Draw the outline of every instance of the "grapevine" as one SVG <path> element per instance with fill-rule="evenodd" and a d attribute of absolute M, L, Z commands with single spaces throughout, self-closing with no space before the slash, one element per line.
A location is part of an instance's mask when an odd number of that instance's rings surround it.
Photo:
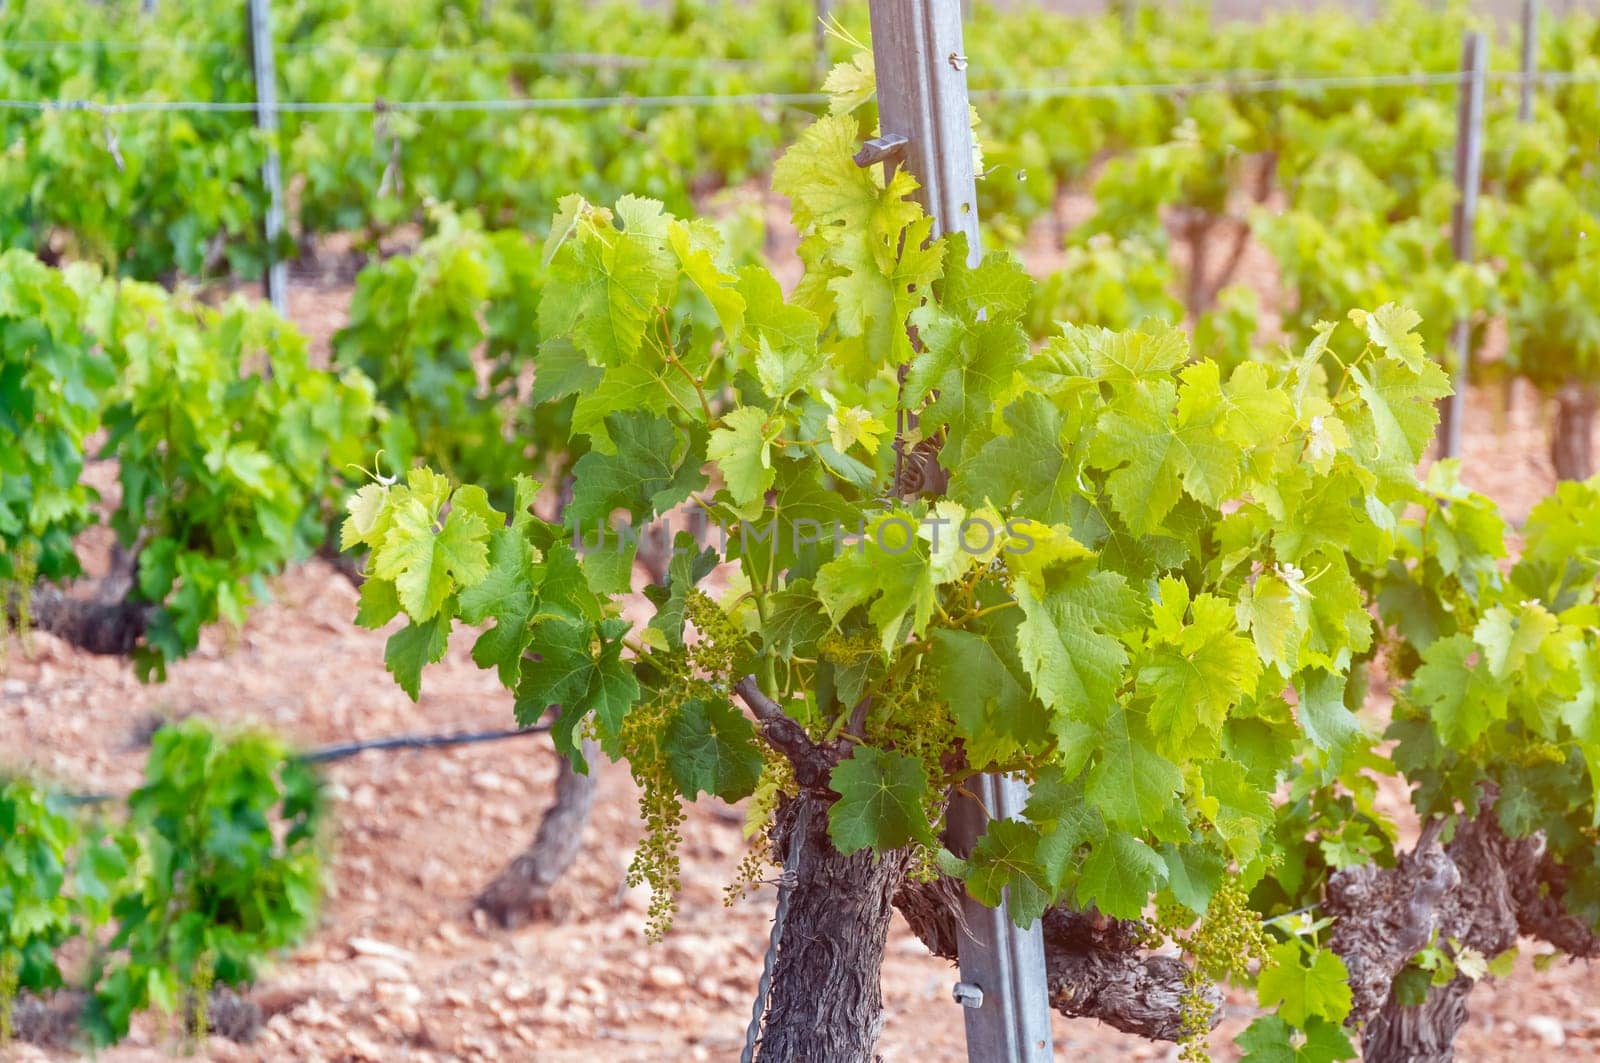
<path fill-rule="evenodd" d="M 582 771 L 593 749 L 630 764 L 645 829 L 627 881 L 650 890 L 649 937 L 670 932 L 688 801 L 749 799 L 754 842 L 732 889 L 758 880 L 785 801 L 813 804 L 829 825 L 804 865 L 868 853 L 900 889 L 1008 902 L 1019 924 L 1092 911 L 1114 929 L 1155 910 L 1188 959 L 1176 1036 L 1199 1059 L 1219 981 L 1253 984 L 1266 1014 L 1239 1039 L 1252 1058 L 1345 1058 L 1396 999 L 1456 989 L 1499 944 L 1437 905 L 1427 941 L 1377 973 L 1351 942 L 1375 916 L 1348 899 L 1430 860 L 1495 869 L 1538 895 L 1511 897 L 1519 920 L 1580 956 L 1599 952 L 1596 492 L 1586 445 L 1600 371 L 1596 242 L 1569 238 L 1600 227 L 1584 145 L 1595 141 L 1593 24 L 1574 21 L 1545 38 L 1544 69 L 1575 76 L 1514 125 L 1509 91 L 1492 94 L 1481 264 L 1461 263 L 1444 237 L 1456 200 L 1450 95 L 1461 12 L 1397 8 L 1368 25 L 1340 12 L 1206 31 L 1200 14 L 1145 19 L 1131 42 L 1110 21 L 995 13 L 965 59 L 1006 101 L 984 109 L 983 257 L 921 213 L 908 172 L 853 162 L 875 129 L 872 62 L 855 55 L 829 75 L 827 110 L 634 110 L 638 100 L 804 88 L 804 5 L 767 0 L 712 18 L 689 0 L 665 13 L 610 4 L 502 10 L 479 32 L 432 4 L 380 14 L 363 4 L 297 7 L 285 47 L 288 96 L 385 98 L 393 85 L 473 98 L 589 99 L 615 122 L 542 112 L 292 113 L 280 144 L 301 182 L 293 227 L 304 241 L 351 228 L 365 253 L 421 224 L 421 243 L 364 270 L 329 372 L 284 321 L 239 301 L 220 308 L 147 282 L 258 272 L 261 140 L 224 114 L 62 107 L 73 96 L 246 102 L 237 48 L 163 61 L 141 53 L 156 36 L 232 32 L 225 5 L 186 5 L 135 25 L 117 10 L 45 3 L 0 12 L 6 40 L 58 42 L 2 61 L 9 93 L 0 236 L 78 262 L 60 271 L 17 249 L 0 258 L 0 430 L 22 444 L 0 453 L 0 591 L 18 629 L 80 569 L 74 537 L 103 518 L 127 563 L 126 638 L 143 677 L 158 678 L 216 622 L 239 624 L 274 572 L 320 548 L 347 463 L 379 445 L 407 471 L 363 486 L 349 504 L 343 546 L 366 552 L 358 622 L 390 631 L 384 661 L 412 698 L 454 634 L 506 688 L 521 724 L 555 713 L 556 746 Z M 0 943 L 0 989 L 35 991 L 63 975 L 42 957 L 87 928 L 113 935 L 90 977 L 96 1038 L 115 1040 L 135 1009 L 193 999 L 196 1034 L 212 980 L 239 981 L 308 920 L 315 790 L 269 747 L 238 756 L 280 787 L 252 807 L 293 821 L 296 835 L 241 884 L 205 858 L 208 777 L 173 783 L 186 757 L 229 759 L 198 733 L 168 737 L 128 828 L 101 837 L 18 788 L 9 806 L 63 867 L 80 851 L 142 885 L 114 903 L 13 889 L 19 911 Z M 1568 483 L 1530 515 L 1524 540 L 1443 461 L 1420 478 L 1458 322 L 1476 339 L 1503 319 L 1509 349 L 1485 374 L 1520 374 L 1558 402 L 1552 461 Z M 636 542 L 575 550 L 622 512 L 631 531 L 694 504 L 729 533 L 725 554 L 676 556 L 650 579 L 648 623 L 631 620 Z M 799 236 L 799 283 L 754 255 L 763 224 L 752 209 L 718 226 L 687 214 L 753 174 L 789 202 Z M 945 849 L 946 803 L 988 771 L 1025 777 L 1033 798 L 959 857 Z M 245 947 L 203 925 L 197 888 L 281 894 L 270 928 Z M 1056 226 L 1065 269 L 1035 282 L 1009 254 L 1074 186 L 1096 199 L 1082 226 Z M 1252 240 L 1269 249 L 1288 289 L 1282 351 L 1258 300 L 1228 282 Z M 554 46 L 595 51 L 623 33 L 651 53 L 606 71 L 554 69 L 526 53 Z M 1401 780 L 1430 833 L 1410 851 L 1377 799 L 1377 776 Z M 1365 712 L 1367 665 L 1380 659 L 1395 701 L 1384 733 Z M 92 460 L 117 462 L 120 501 L 104 508 L 82 473 Z M 64 46 L 113 32 L 141 38 L 127 60 Z M 990 546 L 971 552 L 925 531 L 969 522 L 989 529 Z M 564 499 L 554 524 L 534 516 L 531 470 Z M 167 880 L 147 881 L 150 851 L 170 846 L 187 857 Z M 1281 75 L 1251 89 L 1205 71 L 1244 66 Z M 440 24 L 441 52 L 390 47 Z M 1085 85 L 1029 86 L 1060 67 Z M 1330 912 L 1295 933 L 1282 914 Z M 842 21 L 826 48 L 861 47 Z"/>
<path fill-rule="evenodd" d="M 254 980 L 263 961 L 310 930 L 321 881 L 321 803 L 315 778 L 273 739 L 248 735 L 220 735 L 193 721 L 156 732 L 143 786 L 129 797 L 124 815 L 102 820 L 86 809 L 68 810 L 58 798 L 21 779 L 0 785 L 0 857 L 0 1010 L 9 1037 L 12 1006 L 19 990 L 39 995 L 68 986 L 89 992 L 78 1022 L 95 1045 L 110 1045 L 124 1038 L 133 1015 L 148 1008 L 175 1017 L 186 1038 L 201 1038 L 208 1029 L 207 1000 L 214 984 L 242 985 Z M 73 956 L 78 969 L 62 969 L 57 956 Z M 6 870 L 29 868 L 23 877 Z"/>

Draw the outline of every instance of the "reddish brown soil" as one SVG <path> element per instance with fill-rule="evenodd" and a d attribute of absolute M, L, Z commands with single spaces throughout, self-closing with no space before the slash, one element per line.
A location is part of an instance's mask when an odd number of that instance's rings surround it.
<path fill-rule="evenodd" d="M 600 765 L 601 795 L 581 859 L 558 889 L 559 919 L 508 934 L 476 926 L 467 913 L 473 896 L 529 839 L 551 791 L 556 761 L 547 739 L 537 737 L 441 752 L 368 753 L 330 767 L 337 817 L 324 915 L 315 937 L 276 964 L 254 995 L 272 1013 L 257 1041 L 246 1048 L 212 1037 L 196 1058 L 220 1060 L 719 1060 L 736 1058 L 748 1017 L 774 900 L 768 887 L 728 908 L 720 896 L 744 845 L 736 811 L 706 801 L 692 808 L 684 832 L 684 885 L 677 927 L 663 944 L 648 946 L 642 935 L 646 897 L 621 883 L 637 839 L 635 788 L 623 766 Z M 326 566 L 312 562 L 274 581 L 274 601 L 255 610 L 242 631 L 213 630 L 163 686 L 141 686 L 123 661 L 86 656 L 43 634 L 0 659 L 0 769 L 21 769 L 85 791 L 133 786 L 143 758 L 135 734 L 151 715 L 204 717 L 274 729 L 305 745 L 399 732 L 505 726 L 511 700 L 468 659 L 464 638 L 425 676 L 422 700 L 413 705 L 381 666 L 384 635 L 354 628 L 355 592 Z M 1600 980 L 1583 964 L 1534 971 L 1529 946 L 1513 977 L 1480 986 L 1459 1048 L 1462 1060 L 1515 1060 L 1531 1049 L 1555 1049 L 1563 1059 L 1600 1059 Z M 948 994 L 955 975 L 896 922 L 883 975 L 887 1018 L 881 1045 L 885 1060 L 963 1060 L 962 1015 Z M 1496 399 L 1474 392 L 1467 422 L 1466 480 L 1495 497 L 1516 521 L 1552 486 L 1540 408 L 1524 393 L 1500 431 Z M 1139 1042 L 1096 1023 L 1055 1018 L 1058 1057 L 1090 1061 L 1176 1058 L 1172 1047 Z M 291 308 L 320 344 L 341 321 L 349 290 L 301 286 Z M 174 1039 L 154 1022 L 142 1021 L 127 1044 L 100 1057 L 108 1061 L 161 1060 L 173 1054 Z M 1234 993 L 1212 1045 L 1217 1058 L 1237 1058 L 1230 1041 L 1255 1011 L 1247 995 Z M 71 1058 L 13 1045 L 18 1061 Z M 1403 815 L 1403 794 L 1392 792 L 1391 809 Z"/>

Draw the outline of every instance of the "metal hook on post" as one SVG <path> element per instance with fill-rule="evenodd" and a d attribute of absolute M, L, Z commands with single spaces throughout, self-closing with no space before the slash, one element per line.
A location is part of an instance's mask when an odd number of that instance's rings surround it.
<path fill-rule="evenodd" d="M 857 166 L 863 168 L 880 163 L 885 163 L 892 167 L 903 161 L 909 138 L 898 134 L 886 134 L 866 140 L 853 158 Z"/>

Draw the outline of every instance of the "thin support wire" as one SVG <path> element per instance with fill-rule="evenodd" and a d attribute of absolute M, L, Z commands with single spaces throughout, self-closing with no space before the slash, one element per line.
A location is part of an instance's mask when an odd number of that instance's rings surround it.
<path fill-rule="evenodd" d="M 767 93 L 631 95 L 481 99 L 341 101 L 278 101 L 271 109 L 288 114 L 532 112 L 596 111 L 617 108 L 639 109 L 814 106 L 827 103 L 831 97 L 821 92 L 777 92 Z M 1239 96 L 1285 92 L 1457 86 L 1464 80 L 1460 72 L 1349 76 L 1286 77 L 1251 80 L 1216 79 L 1185 82 L 1109 84 L 1070 84 L 977 88 L 968 93 L 974 98 L 1008 100 L 1075 98 L 1109 98 L 1146 95 L 1175 97 L 1206 92 Z M 0 110 L 87 112 L 103 116 L 140 113 L 254 113 L 259 105 L 249 101 L 195 101 L 149 100 L 117 101 L 0 99 Z M 1600 71 L 1554 71 L 1537 74 L 1536 83 L 1546 86 L 1600 82 Z M 1487 75 L 1491 81 L 1522 80 L 1520 72 L 1502 71 Z"/>
<path fill-rule="evenodd" d="M 758 1044 L 770 994 L 777 955 L 781 944 L 783 930 L 792 894 L 798 883 L 799 861 L 810 819 L 811 807 L 810 800 L 803 799 L 791 829 L 790 843 L 778 889 L 778 897 L 767 949 L 763 958 L 763 965 L 740 1059 L 742 1063 L 753 1063 L 756 1048 Z"/>
<path fill-rule="evenodd" d="M 814 107 L 830 101 L 828 94 L 815 92 L 634 95 L 448 100 L 278 101 L 267 109 L 280 114 L 314 114 L 582 112 L 632 108 L 640 110 L 735 107 L 792 108 Z M 1239 96 L 1288 92 L 1375 88 L 1408 88 L 1461 85 L 1461 72 L 1233 80 L 1221 79 L 1185 82 L 1107 84 L 1073 84 L 980 88 L 969 91 L 972 99 L 1035 100 L 1078 98 L 1113 98 L 1146 95 L 1176 97 L 1207 92 Z M 146 100 L 105 102 L 77 99 L 36 100 L 0 98 L 0 111 L 48 112 L 84 112 L 104 117 L 146 113 L 195 113 L 248 114 L 261 110 L 257 102 Z M 1540 87 L 1600 83 L 1600 70 L 1539 72 L 1532 80 Z M 1522 82 L 1524 76 L 1515 70 L 1487 73 L 1486 80 Z"/>
<path fill-rule="evenodd" d="M 634 69 L 653 67 L 673 67 L 691 69 L 748 69 L 784 66 L 769 60 L 724 57 L 658 56 L 618 53 L 508 50 L 490 47 L 388 46 L 337 43 L 290 42 L 276 45 L 279 52 L 312 55 L 348 56 L 352 54 L 386 57 L 418 57 L 426 59 L 467 58 L 479 61 L 495 61 L 563 67 L 569 66 Z M 34 39 L 0 40 L 0 52 L 46 53 L 58 50 L 98 50 L 123 53 L 158 52 L 238 52 L 239 44 L 232 41 L 172 38 L 143 40 Z"/>
<path fill-rule="evenodd" d="M 293 755 L 290 759 L 309 764 L 322 764 L 350 758 L 362 752 L 404 749 L 417 750 L 442 748 L 499 741 L 549 732 L 553 727 L 553 723 L 542 723 L 528 727 L 466 732 L 461 731 L 429 734 L 406 734 L 327 745 Z M 91 792 L 61 795 L 61 801 L 70 806 L 103 804 L 122 799 L 124 795 L 107 792 Z"/>
<path fill-rule="evenodd" d="M 738 94 L 695 94 L 649 96 L 613 95 L 596 97 L 480 99 L 474 100 L 277 101 L 270 109 L 280 114 L 364 114 L 388 112 L 430 113 L 595 111 L 615 108 L 662 109 L 685 107 L 767 107 L 817 105 L 830 101 L 825 93 L 742 93 Z M 246 101 L 189 101 L 147 100 L 104 103 L 86 100 L 34 100 L 0 99 L 0 110 L 86 112 L 102 116 L 144 113 L 256 113 L 258 104 Z"/>

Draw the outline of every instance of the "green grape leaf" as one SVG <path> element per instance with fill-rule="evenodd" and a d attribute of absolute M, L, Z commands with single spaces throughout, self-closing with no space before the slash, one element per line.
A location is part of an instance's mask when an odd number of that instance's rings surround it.
<path fill-rule="evenodd" d="M 823 117 L 806 128 L 773 167 L 772 189 L 791 201 L 794 225 L 802 230 L 813 225 L 837 225 L 865 233 L 881 193 L 881 182 L 873 169 L 857 166 L 852 159 L 860 144 L 859 126 L 853 117 L 839 115 Z"/>
<path fill-rule="evenodd" d="M 1163 843 L 1159 849 L 1167 868 L 1167 887 L 1178 901 L 1197 915 L 1203 915 L 1220 884 L 1227 869 L 1228 859 L 1209 845 L 1201 844 L 1183 844 Z"/>
<path fill-rule="evenodd" d="M 359 604 L 356 622 L 359 626 L 375 630 L 384 626 L 401 612 L 401 607 L 395 586 L 391 581 L 368 577 L 362 581 L 359 593 Z"/>
<path fill-rule="evenodd" d="M 1195 798 L 1194 805 L 1212 824 L 1234 858 L 1246 866 L 1255 856 L 1273 827 L 1274 815 L 1270 792 L 1256 787 L 1249 779 L 1243 766 L 1228 760 L 1214 760 L 1201 765 L 1204 794 Z"/>
<path fill-rule="evenodd" d="M 1292 584 L 1271 573 L 1261 573 L 1241 591 L 1237 609 L 1238 626 L 1249 630 L 1261 662 L 1276 669 L 1283 676 L 1292 676 L 1299 666 L 1300 648 L 1309 627 L 1309 591 L 1298 581 Z"/>
<path fill-rule="evenodd" d="M 665 418 L 644 413 L 615 413 L 606 418 L 607 429 L 617 449 L 613 455 L 591 450 L 575 463 L 573 497 L 564 514 L 566 525 L 587 535 L 604 527 L 613 510 L 624 509 L 636 520 L 665 511 L 686 499 L 694 491 L 705 486 L 706 480 L 692 454 L 674 459 L 680 443 L 679 434 Z"/>
<path fill-rule="evenodd" d="M 1414 476 L 1413 468 L 1432 438 L 1439 417 L 1436 402 L 1451 392 L 1448 379 L 1440 366 L 1426 361 L 1417 373 L 1394 361 L 1383 360 L 1351 368 L 1350 373 L 1365 408 L 1362 416 L 1352 426 L 1352 434 L 1362 447 L 1369 461 L 1380 471 L 1408 481 Z"/>
<path fill-rule="evenodd" d="M 521 674 L 516 691 L 515 714 L 519 726 L 530 726 L 538 722 L 551 707 L 560 706 L 565 713 L 582 712 L 582 703 L 589 689 L 595 668 L 591 652 L 592 629 L 589 625 L 558 619 L 545 619 L 536 624 L 533 629 L 527 654 L 521 662 Z"/>
<path fill-rule="evenodd" d="M 1386 303 L 1370 313 L 1357 309 L 1350 312 L 1350 319 L 1360 328 L 1364 329 L 1369 339 L 1386 354 L 1400 362 L 1414 372 L 1421 372 L 1426 356 L 1422 339 L 1413 331 L 1422 321 L 1421 315 L 1409 307 Z"/>
<path fill-rule="evenodd" d="M 1047 397 L 1032 390 L 1004 409 L 1004 421 L 1009 434 L 993 438 L 953 470 L 949 495 L 972 510 L 991 503 L 1003 509 L 1012 508 L 1040 522 L 1049 524 L 1066 523 L 1072 515 L 1072 503 L 1078 493 L 1079 465 L 1068 442 L 1063 437 L 1064 427 L 1061 412 Z"/>
<path fill-rule="evenodd" d="M 478 637 L 472 651 L 473 661 L 483 668 L 496 667 L 502 685 L 515 690 L 520 670 L 520 659 L 531 637 L 530 623 L 534 614 L 537 591 L 545 570 L 535 567 L 536 551 L 519 530 L 504 526 L 494 532 L 490 544 L 488 573 L 482 581 L 461 591 L 458 601 L 459 617 L 468 624 L 477 624 L 490 617 L 497 623 Z"/>
<path fill-rule="evenodd" d="M 1481 650 L 1470 636 L 1459 634 L 1433 642 L 1423 654 L 1423 663 L 1415 672 L 1408 693 L 1411 702 L 1428 711 L 1444 743 L 1459 749 L 1467 748 L 1486 731 L 1492 721 L 1504 718 L 1508 710 L 1508 688 L 1490 678 L 1488 667 L 1480 667 Z"/>
<path fill-rule="evenodd" d="M 1190 603 L 1186 584 L 1166 576 L 1160 582 L 1162 600 L 1156 611 L 1158 638 L 1136 678 L 1139 695 L 1150 697 L 1150 725 L 1163 752 L 1178 753 L 1186 748 L 1192 735 L 1201 734 L 1207 747 L 1214 742 L 1229 711 L 1254 689 L 1262 667 L 1252 644 L 1235 630 L 1233 611 L 1223 599 L 1202 592 Z M 1161 632 L 1166 615 L 1173 617 L 1169 631 Z M 1182 619 L 1187 606 L 1192 616 L 1186 624 Z"/>
<path fill-rule="evenodd" d="M 1165 379 L 1189 359 L 1189 337 L 1181 328 L 1159 327 L 1149 331 L 1142 329 L 1119 331 L 1097 328 L 1074 329 L 1074 334 L 1086 344 L 1094 374 L 1109 384 L 1120 387 L 1147 379 Z"/>
<path fill-rule="evenodd" d="M 681 793 L 691 800 L 703 791 L 730 802 L 740 800 L 753 792 L 762 770 L 762 759 L 756 744 L 755 728 L 747 718 L 726 701 L 691 698 L 683 702 L 672 717 L 663 738 L 668 767 Z"/>
<path fill-rule="evenodd" d="M 1346 679 L 1340 676 L 1315 670 L 1305 675 L 1297 684 L 1298 702 L 1298 719 L 1307 736 L 1318 749 L 1338 753 L 1346 752 L 1358 744 L 1365 736 L 1360 721 L 1344 702 Z"/>
<path fill-rule="evenodd" d="M 1167 867 L 1160 854 L 1139 838 L 1121 831 L 1113 831 L 1104 838 L 1093 843 L 1081 866 L 1076 887 L 1075 899 L 1079 907 L 1093 905 L 1104 914 L 1114 918 L 1135 919 L 1142 913 L 1151 893 L 1160 888 L 1167 878 Z"/>
<path fill-rule="evenodd" d="M 1017 629 L 1018 654 L 1039 698 L 1058 715 L 1097 723 L 1104 721 L 1128 666 L 1128 656 L 1116 634 L 1137 624 L 1142 612 L 1137 598 L 1119 574 L 1092 571 L 1086 564 L 1054 569 L 1049 589 L 1040 597 L 1025 579 L 1016 582 L 1015 593 L 1025 618 Z"/>
<path fill-rule="evenodd" d="M 588 224 L 580 223 L 552 259 L 550 282 L 545 285 L 538 310 L 541 332 L 545 340 L 568 334 L 594 365 L 608 366 L 624 365 L 637 355 L 664 294 L 675 279 L 675 264 L 671 252 L 665 249 L 666 228 L 659 204 L 626 196 L 616 205 L 628 228 L 621 232 L 590 210 Z"/>
<path fill-rule="evenodd" d="M 1297 940 L 1290 939 L 1273 946 L 1269 953 L 1271 965 L 1264 965 L 1257 979 L 1258 1001 L 1262 1007 L 1274 1008 L 1282 1019 L 1303 1030 L 1316 1017 L 1334 1024 L 1341 1023 L 1349 1013 L 1352 1001 L 1348 970 L 1342 960 L 1329 949 L 1314 949 L 1305 963 L 1304 946 Z"/>
<path fill-rule="evenodd" d="M 388 533 L 372 557 L 372 573 L 380 579 L 393 581 L 401 605 L 413 621 L 425 621 L 436 614 L 456 585 L 468 586 L 481 581 L 488 572 L 488 542 L 490 535 L 489 509 L 486 496 L 481 489 L 470 485 L 458 489 L 441 529 L 434 531 L 438 508 L 429 506 L 420 498 L 411 496 L 398 504 Z"/>
<path fill-rule="evenodd" d="M 427 620 L 420 622 L 412 621 L 405 627 L 391 635 L 386 644 L 384 658 L 386 667 L 394 676 L 397 683 L 415 703 L 420 697 L 420 677 L 424 666 L 442 659 L 447 648 L 451 619 L 447 613 L 436 612 Z"/>
<path fill-rule="evenodd" d="M 777 399 L 802 386 L 821 361 L 818 345 L 819 323 L 816 315 L 803 307 L 786 304 L 778 281 L 763 266 L 744 266 L 739 273 L 738 288 L 747 308 L 741 345 L 753 355 L 752 365 L 766 392 Z"/>
<path fill-rule="evenodd" d="M 886 655 L 902 640 L 902 630 L 909 616 L 912 633 L 920 634 L 931 619 L 935 601 L 935 591 L 926 544 L 917 534 L 918 521 L 913 515 L 896 512 L 872 520 L 860 542 L 846 546 L 841 554 L 821 567 L 814 582 L 815 592 L 836 625 L 854 608 L 869 603 L 868 618 L 879 631 Z"/>
<path fill-rule="evenodd" d="M 783 421 L 756 407 L 743 406 L 723 414 L 722 421 L 725 426 L 711 432 L 707 450 L 707 458 L 716 463 L 737 506 L 744 509 L 761 502 L 775 481 L 770 445 L 782 431 Z"/>
<path fill-rule="evenodd" d="M 1245 1052 L 1240 1063 L 1330 1063 L 1355 1059 L 1357 1054 L 1347 1035 L 1338 1023 L 1316 1018 L 1309 1019 L 1305 1030 L 1302 1034 L 1276 1014 L 1257 1017 L 1234 1041 Z"/>
<path fill-rule="evenodd" d="M 851 757 L 837 765 L 830 775 L 830 788 L 840 797 L 828 810 L 830 835 L 838 851 L 845 856 L 868 847 L 878 851 L 898 848 L 914 841 L 931 846 L 934 837 L 924 807 L 930 795 L 927 772 L 920 760 L 892 751 L 881 751 L 865 745 L 855 747 Z"/>
<path fill-rule="evenodd" d="M 1175 796 L 1184 790 L 1183 774 L 1177 767 L 1150 748 L 1142 735 L 1136 735 L 1126 710 L 1113 706 L 1107 717 L 1100 736 L 1100 751 L 1087 779 L 1086 795 L 1110 825 L 1127 831 L 1153 830 L 1171 823 Z"/>
<path fill-rule="evenodd" d="M 714 258 L 720 242 L 714 230 L 703 232 L 698 227 L 672 220 L 668 227 L 669 241 L 684 274 L 706 298 L 716 313 L 725 335 L 730 339 L 738 336 L 743 328 L 746 300 L 738 290 L 738 278 L 719 269 Z"/>
<path fill-rule="evenodd" d="M 978 767 L 1006 761 L 1021 752 L 1041 746 L 1047 736 L 1044 714 L 1031 696 L 1029 680 L 1016 654 L 1015 617 L 984 634 L 971 631 L 935 628 L 929 662 L 935 674 L 940 696 L 948 701 L 971 766 Z"/>
<path fill-rule="evenodd" d="M 786 660 L 795 655 L 816 656 L 818 640 L 825 636 L 831 626 L 826 612 L 814 592 L 811 580 L 796 580 L 783 590 L 774 594 L 769 602 L 766 622 L 763 626 L 762 633 L 766 648 Z"/>
<path fill-rule="evenodd" d="M 1501 680 L 1516 674 L 1524 684 L 1541 677 L 1530 665 L 1530 659 L 1543 655 L 1548 640 L 1559 629 L 1559 621 L 1539 603 L 1529 602 L 1521 605 L 1515 612 L 1503 606 L 1495 606 L 1484 613 L 1472 633 L 1473 641 L 1483 650 L 1483 659 L 1492 678 Z"/>
<path fill-rule="evenodd" d="M 940 292 L 940 305 L 970 322 L 985 318 L 992 320 L 1018 319 L 1026 313 L 1035 287 L 1034 281 L 1019 258 L 1010 252 L 994 251 L 985 254 L 976 266 L 968 266 L 969 246 L 965 232 L 955 231 L 948 235 L 948 257 Z"/>
<path fill-rule="evenodd" d="M 1008 902 L 1010 917 L 1017 926 L 1025 928 L 1033 925 L 1052 901 L 1051 890 L 1038 861 L 1039 833 L 1031 824 L 1013 820 L 995 820 L 989 822 L 968 859 L 969 870 L 964 882 L 973 897 L 989 907 L 998 907 L 1003 899 Z"/>

